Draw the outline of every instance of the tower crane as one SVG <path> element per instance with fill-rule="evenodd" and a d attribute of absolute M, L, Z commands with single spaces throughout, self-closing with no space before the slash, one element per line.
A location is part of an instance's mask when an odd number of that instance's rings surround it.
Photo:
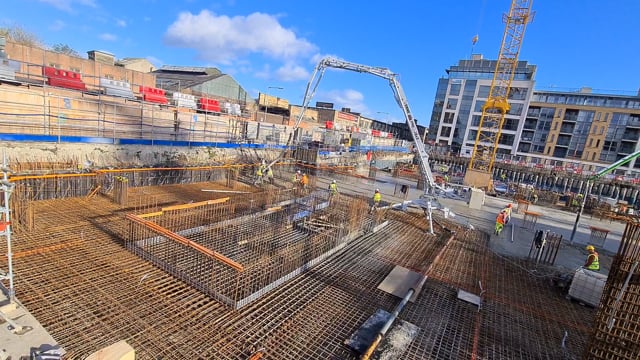
<path fill-rule="evenodd" d="M 482 106 L 482 115 L 478 127 L 473 150 L 464 181 L 464 185 L 479 187 L 488 187 L 491 181 L 491 176 L 506 114 L 511 109 L 508 101 L 510 89 L 518 62 L 518 58 L 527 24 L 531 21 L 531 13 L 532 0 L 512 0 L 509 13 L 503 15 L 503 20 L 506 24 L 502 43 L 486 103 Z"/>

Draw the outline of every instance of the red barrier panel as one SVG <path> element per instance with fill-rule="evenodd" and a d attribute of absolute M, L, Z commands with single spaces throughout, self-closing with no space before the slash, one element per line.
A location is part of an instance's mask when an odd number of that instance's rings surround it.
<path fill-rule="evenodd" d="M 198 99 L 198 109 L 209 112 L 221 113 L 220 105 L 218 100 L 203 97 Z"/>
<path fill-rule="evenodd" d="M 86 84 L 82 80 L 80 74 L 75 72 L 57 69 L 52 67 L 43 67 L 43 74 L 47 79 L 47 84 L 52 86 L 67 88 L 76 90 L 87 91 Z"/>
<path fill-rule="evenodd" d="M 143 101 L 151 102 L 155 103 L 164 104 L 168 104 L 168 99 L 166 98 L 165 91 L 161 89 L 151 87 L 139 86 L 139 91 L 142 96 Z"/>

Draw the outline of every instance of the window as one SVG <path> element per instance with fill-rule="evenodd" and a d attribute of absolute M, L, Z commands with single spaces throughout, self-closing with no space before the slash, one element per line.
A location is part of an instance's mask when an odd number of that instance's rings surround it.
<path fill-rule="evenodd" d="M 608 121 L 609 117 L 609 113 L 605 113 L 604 121 Z"/>
<path fill-rule="evenodd" d="M 600 121 L 601 117 L 601 112 L 597 112 L 596 114 L 595 121 Z"/>
<path fill-rule="evenodd" d="M 477 97 L 480 98 L 487 98 L 489 97 L 490 87 L 491 86 L 481 85 L 479 88 L 478 94 Z"/>
<path fill-rule="evenodd" d="M 597 153 L 593 152 L 592 155 L 591 159 L 592 161 L 595 160 L 596 154 Z"/>
<path fill-rule="evenodd" d="M 600 139 L 597 139 L 596 143 L 596 147 L 598 147 L 599 149 L 600 145 Z"/>
<path fill-rule="evenodd" d="M 443 122 L 447 124 L 452 124 L 454 120 L 455 114 L 456 113 L 450 112 L 445 112 L 444 119 L 444 121 Z"/>
<path fill-rule="evenodd" d="M 458 96 L 460 93 L 461 88 L 461 84 L 457 83 L 457 84 L 455 83 L 450 85 L 449 95 L 456 96 Z"/>
<path fill-rule="evenodd" d="M 509 109 L 508 114 L 513 115 L 520 116 L 522 113 L 523 108 L 523 104 L 519 103 L 512 103 L 511 106 L 510 111 Z"/>
<path fill-rule="evenodd" d="M 456 109 L 458 100 L 457 99 L 453 99 L 449 98 L 447 102 L 447 104 L 446 109 L 450 110 L 454 110 Z"/>
<path fill-rule="evenodd" d="M 555 134 L 552 134 L 550 138 L 549 142 L 553 143 L 555 140 Z"/>
<path fill-rule="evenodd" d="M 605 126 L 601 126 L 600 128 L 599 135 L 603 135 L 604 134 Z"/>
<path fill-rule="evenodd" d="M 555 122 L 553 128 L 553 129 L 555 132 L 558 128 L 559 122 Z"/>
<path fill-rule="evenodd" d="M 449 137 L 451 134 L 451 128 L 449 127 L 442 127 L 440 132 L 440 136 L 445 137 Z"/>
<path fill-rule="evenodd" d="M 104 74 L 104 78 L 113 80 L 114 79 L 116 78 L 112 75 L 110 74 Z"/>
<path fill-rule="evenodd" d="M 592 147 L 593 145 L 593 138 L 591 138 L 589 139 L 589 143 L 588 147 Z"/>
<path fill-rule="evenodd" d="M 528 89 L 527 88 L 513 87 L 509 90 L 509 99 L 518 100 L 525 100 L 527 96 Z"/>

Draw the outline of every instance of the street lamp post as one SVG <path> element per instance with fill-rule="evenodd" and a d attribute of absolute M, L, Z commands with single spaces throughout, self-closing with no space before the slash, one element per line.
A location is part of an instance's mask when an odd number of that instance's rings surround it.
<path fill-rule="evenodd" d="M 378 111 L 375 113 L 380 114 L 386 115 L 384 119 L 385 123 L 388 123 L 388 121 L 390 114 L 388 112 Z"/>

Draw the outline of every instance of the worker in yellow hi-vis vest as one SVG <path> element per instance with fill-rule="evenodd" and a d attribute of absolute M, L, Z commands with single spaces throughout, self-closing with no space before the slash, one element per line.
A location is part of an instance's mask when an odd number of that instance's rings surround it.
<path fill-rule="evenodd" d="M 599 256 L 597 252 L 595 251 L 595 247 L 591 245 L 587 245 L 585 249 L 589 252 L 589 254 L 583 267 L 589 270 L 594 271 L 599 271 L 600 269 L 599 260 Z"/>

